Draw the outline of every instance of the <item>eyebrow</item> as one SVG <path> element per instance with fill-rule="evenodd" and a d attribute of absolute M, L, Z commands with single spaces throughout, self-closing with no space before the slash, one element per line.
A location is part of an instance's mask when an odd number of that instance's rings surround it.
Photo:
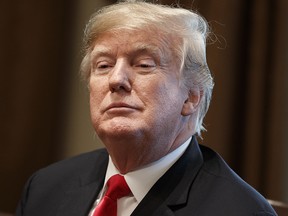
<path fill-rule="evenodd" d="M 153 57 L 161 59 L 162 56 L 164 56 L 163 53 L 159 47 L 154 45 L 148 44 L 138 43 L 140 44 L 136 44 L 133 48 L 132 54 L 136 54 L 134 55 L 141 54 L 146 54 L 146 53 L 153 56 Z"/>
<path fill-rule="evenodd" d="M 131 50 L 127 52 L 127 55 L 131 55 L 133 56 L 141 54 L 146 54 L 144 53 L 151 54 L 153 57 L 161 59 L 161 56 L 164 56 L 162 51 L 161 50 L 158 46 L 142 43 L 136 43 L 132 48 Z M 115 51 L 116 50 L 111 50 L 111 49 L 103 45 L 96 45 L 93 50 L 92 49 L 91 56 L 92 58 L 96 58 L 100 56 L 112 56 Z"/>
<path fill-rule="evenodd" d="M 100 56 L 108 56 L 112 55 L 113 51 L 110 49 L 102 45 L 98 45 L 100 46 L 95 46 L 91 53 L 91 58 L 93 58 L 91 59 L 96 58 Z"/>

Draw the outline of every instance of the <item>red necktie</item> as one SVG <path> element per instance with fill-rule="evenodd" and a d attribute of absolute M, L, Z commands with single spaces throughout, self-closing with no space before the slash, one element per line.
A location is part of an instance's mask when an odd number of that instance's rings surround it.
<path fill-rule="evenodd" d="M 93 216 L 117 216 L 117 199 L 119 199 L 130 194 L 132 192 L 131 191 L 125 180 L 123 176 L 122 176 L 118 174 L 111 177 L 110 178 L 107 182 L 107 189 L 105 195 L 95 209 Z"/>

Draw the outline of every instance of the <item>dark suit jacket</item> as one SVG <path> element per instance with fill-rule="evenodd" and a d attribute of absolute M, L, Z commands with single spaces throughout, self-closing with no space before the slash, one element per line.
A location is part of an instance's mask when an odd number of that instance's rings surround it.
<path fill-rule="evenodd" d="M 219 216 L 253 216 L 276 215 L 273 209 L 262 196 L 246 183 L 230 169 L 220 156 L 210 149 L 199 145 L 194 137 L 189 146 L 181 158 L 157 181 L 132 214 L 132 216 L 153 216 Z M 108 162 L 108 154 L 106 150 L 102 149 L 59 162 L 41 170 L 36 173 L 31 177 L 26 185 L 25 190 L 17 208 L 16 216 L 87 216 L 91 207 L 102 187 Z"/>

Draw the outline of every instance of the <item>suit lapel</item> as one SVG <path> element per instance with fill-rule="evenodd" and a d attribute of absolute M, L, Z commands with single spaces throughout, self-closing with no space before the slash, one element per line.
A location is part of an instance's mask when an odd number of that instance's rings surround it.
<path fill-rule="evenodd" d="M 187 201 L 190 189 L 193 182 L 197 174 L 203 163 L 202 155 L 195 137 L 194 136 L 189 146 L 185 152 L 177 162 L 159 179 L 140 203 L 131 216 L 146 215 L 157 215 L 170 216 L 174 215 L 173 211 L 184 206 Z"/>
<path fill-rule="evenodd" d="M 93 205 L 103 185 L 106 171 L 108 162 L 108 155 L 105 151 L 105 153 L 100 155 L 95 162 L 93 159 L 93 164 L 91 170 L 90 170 L 83 174 L 76 180 L 75 178 L 76 186 L 71 189 L 66 191 L 65 199 L 63 201 L 62 205 L 59 207 L 57 215 L 62 216 L 87 216 Z"/>
<path fill-rule="evenodd" d="M 83 215 L 87 216 L 93 204 L 93 203 L 96 199 L 97 195 L 101 189 L 101 184 L 95 183 L 93 183 L 87 186 L 81 187 L 72 191 L 67 192 L 66 195 L 66 199 L 65 199 L 63 204 L 59 210 L 57 215 L 66 216 L 81 216 Z"/>

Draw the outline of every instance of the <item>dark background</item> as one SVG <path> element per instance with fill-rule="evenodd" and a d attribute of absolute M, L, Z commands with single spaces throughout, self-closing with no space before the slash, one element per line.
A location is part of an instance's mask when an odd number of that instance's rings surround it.
<path fill-rule="evenodd" d="M 13 212 L 25 182 L 30 175 L 39 168 L 73 155 L 101 146 L 93 133 L 89 120 L 87 93 L 85 84 L 80 81 L 78 70 L 81 58 L 81 44 L 82 32 L 89 17 L 96 8 L 114 2 L 102 0 L 29 0 L 23 1 L 15 0 L 0 1 L 0 63 L 1 69 L 0 88 L 0 115 L 1 119 L 0 138 L 0 211 Z M 211 106 L 205 121 L 208 132 L 204 133 L 204 138 L 201 142 L 218 151 L 239 175 L 268 198 L 288 202 L 288 146 L 288 14 L 288 0 L 192 0 L 181 0 L 179 5 L 195 9 L 207 19 L 213 30 L 208 47 L 208 61 L 216 83 Z M 161 1 L 170 5 L 175 1 Z"/>

